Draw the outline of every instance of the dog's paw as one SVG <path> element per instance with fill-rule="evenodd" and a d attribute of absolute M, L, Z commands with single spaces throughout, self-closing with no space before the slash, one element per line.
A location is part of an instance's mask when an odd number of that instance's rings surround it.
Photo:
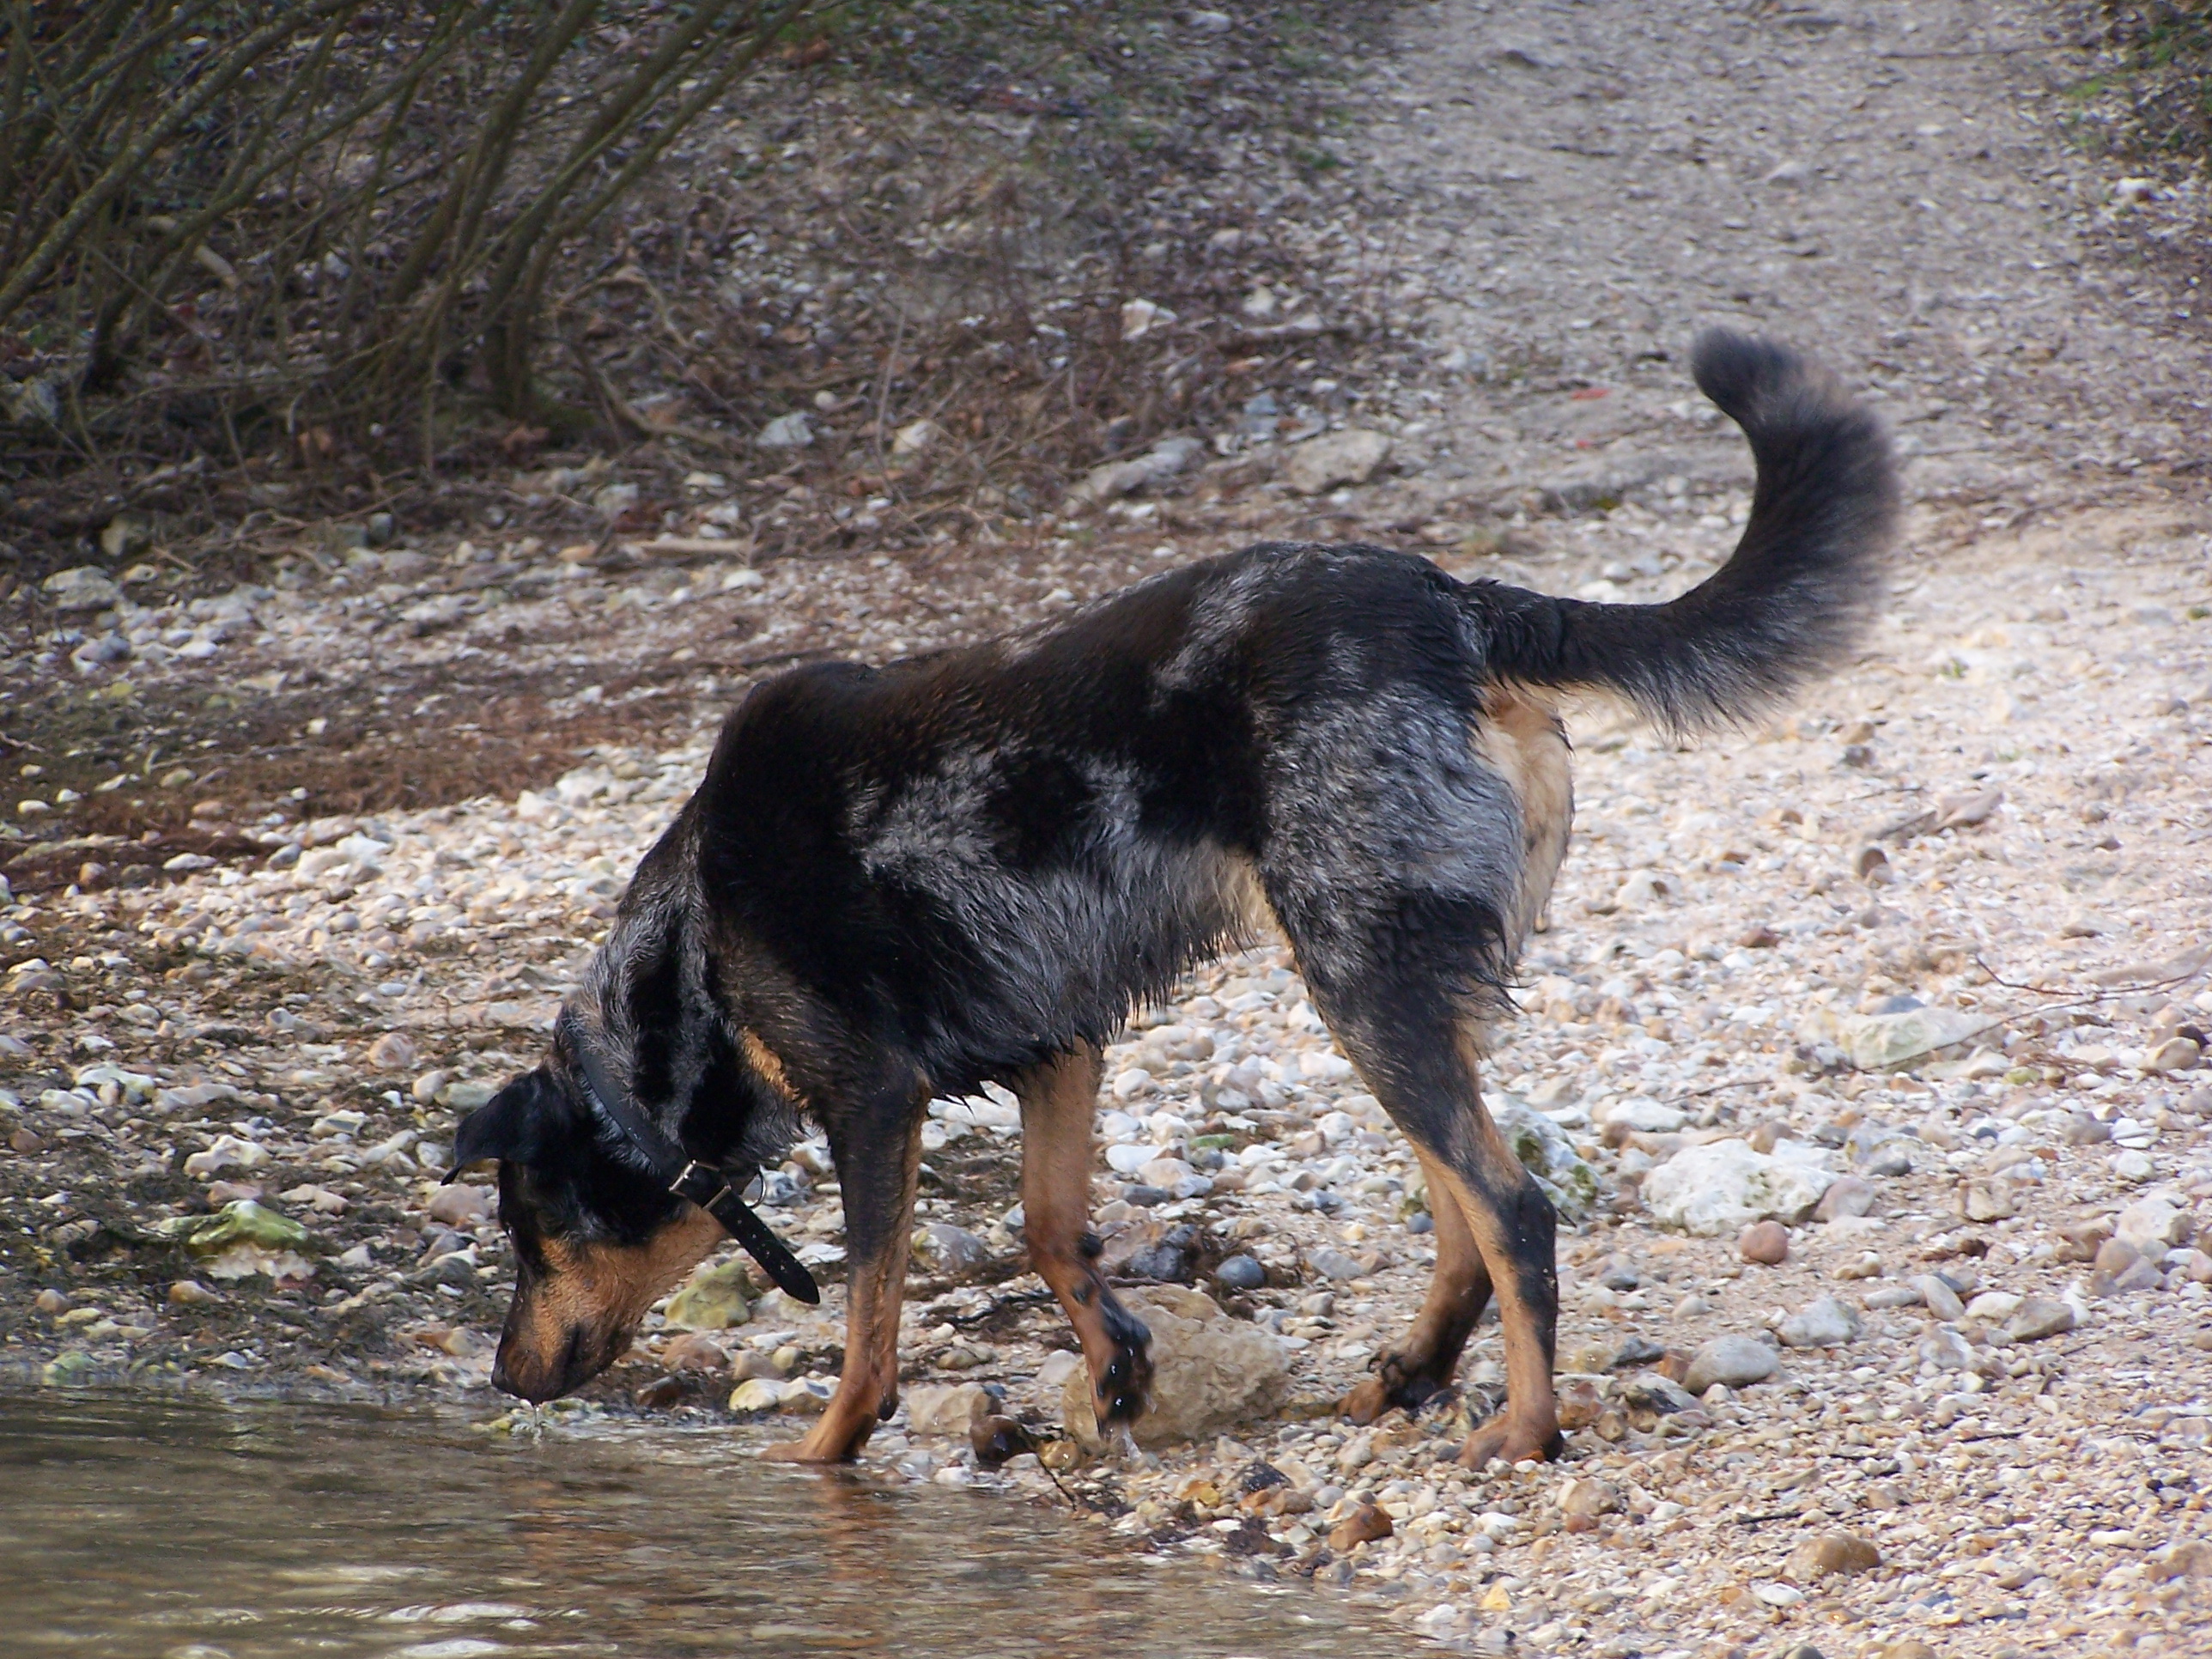
<path fill-rule="evenodd" d="M 801 1440 L 770 1444 L 758 1454 L 764 1461 L 809 1464 L 834 1464 L 853 1461 L 867 1441 L 872 1424 L 862 1424 L 853 1429 L 842 1426 L 833 1418 L 826 1417 Z"/>
<path fill-rule="evenodd" d="M 1150 1332 L 1141 1322 L 1115 1304 L 1105 1309 L 1108 1333 L 1114 1345 L 1110 1358 L 1094 1382 L 1097 1416 L 1101 1425 L 1133 1422 L 1146 1410 L 1153 1378 L 1153 1366 L 1149 1354 Z"/>
<path fill-rule="evenodd" d="M 1431 1400 L 1449 1391 L 1450 1385 L 1424 1371 L 1407 1372 L 1402 1370 L 1396 1356 L 1387 1356 L 1376 1365 L 1375 1373 L 1346 1393 L 1339 1402 L 1338 1413 L 1359 1426 L 1370 1425 L 1395 1407 L 1416 1414 Z"/>
<path fill-rule="evenodd" d="M 1517 1422 L 1509 1410 L 1477 1427 L 1463 1443 L 1456 1462 L 1470 1469 L 1480 1469 L 1493 1461 L 1512 1463 L 1530 1460 L 1548 1461 L 1559 1455 L 1564 1443 L 1556 1425 L 1544 1427 Z"/>

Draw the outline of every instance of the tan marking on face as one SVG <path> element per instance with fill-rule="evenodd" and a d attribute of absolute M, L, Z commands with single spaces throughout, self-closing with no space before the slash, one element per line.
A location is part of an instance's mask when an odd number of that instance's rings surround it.
<path fill-rule="evenodd" d="M 565 1352 L 572 1331 L 589 1332 L 591 1346 L 611 1344 L 619 1333 L 635 1328 L 654 1301 L 714 1249 L 726 1235 L 712 1216 L 696 1206 L 689 1206 L 643 1245 L 575 1244 L 549 1237 L 539 1247 L 547 1267 L 526 1293 L 520 1291 L 507 1326 L 506 1364 L 515 1373 L 543 1368 Z"/>
<path fill-rule="evenodd" d="M 791 1082 L 781 1060 L 752 1029 L 745 1028 L 740 1032 L 740 1047 L 744 1058 L 765 1079 L 776 1092 L 794 1104 L 800 1103 L 801 1097 Z"/>
<path fill-rule="evenodd" d="M 1484 719 L 1477 726 L 1473 744 L 1479 757 L 1505 781 L 1518 803 L 1524 827 L 1525 841 L 1510 921 L 1516 945 L 1528 935 L 1548 900 L 1554 878 L 1565 854 L 1573 811 L 1570 751 L 1553 708 L 1519 691 L 1494 688 L 1488 693 Z"/>

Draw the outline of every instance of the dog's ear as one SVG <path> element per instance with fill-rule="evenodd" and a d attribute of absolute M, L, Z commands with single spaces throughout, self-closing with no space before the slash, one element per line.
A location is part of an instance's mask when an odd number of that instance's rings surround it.
<path fill-rule="evenodd" d="M 555 1091 L 555 1086 L 541 1068 L 515 1079 L 461 1122 L 455 1134 L 452 1165 L 443 1180 L 446 1185 L 454 1182 L 466 1167 L 488 1159 L 528 1164 L 543 1144 L 546 1126 L 546 1093 Z"/>

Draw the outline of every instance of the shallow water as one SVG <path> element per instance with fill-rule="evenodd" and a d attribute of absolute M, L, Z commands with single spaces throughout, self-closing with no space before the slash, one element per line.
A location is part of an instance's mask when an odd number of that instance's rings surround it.
<path fill-rule="evenodd" d="M 448 1419 L 297 1406 L 174 1403 L 115 1395 L 0 1395 L 0 1650 L 14 1659 L 58 1654 L 91 1659 L 523 1659 L 528 1656 L 801 1656 L 881 1653 L 925 1659 L 1064 1655 L 1131 1659 L 1413 1653 L 1416 1644 L 1305 1589 L 1269 1593 L 1196 1567 L 1149 1565 L 1073 1521 L 1003 1497 L 927 1487 L 883 1490 L 855 1477 L 763 1467 L 722 1433 L 643 1429 L 520 1441 L 477 1433 Z"/>

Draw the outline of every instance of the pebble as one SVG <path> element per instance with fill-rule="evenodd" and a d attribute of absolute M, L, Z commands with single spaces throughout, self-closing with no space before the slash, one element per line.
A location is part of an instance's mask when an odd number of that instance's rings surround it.
<path fill-rule="evenodd" d="M 410 1069 L 416 1061 L 416 1050 L 413 1041 L 403 1032 L 391 1031 L 380 1036 L 369 1047 L 367 1058 L 372 1066 L 381 1071 L 402 1071 Z"/>
<path fill-rule="evenodd" d="M 1315 438 L 1292 447 L 1280 475 L 1285 486 L 1297 495 L 1316 495 L 1340 485 L 1366 484 L 1393 453 L 1393 441 L 1385 434 L 1364 428 L 1351 428 Z"/>
<path fill-rule="evenodd" d="M 471 1228 L 489 1221 L 493 1212 L 493 1195 L 489 1190 L 463 1182 L 441 1185 L 429 1197 L 424 1210 L 430 1219 L 456 1227 Z"/>
<path fill-rule="evenodd" d="M 984 1388 L 973 1382 L 946 1385 L 915 1384 L 902 1391 L 909 1431 L 916 1435 L 967 1437 L 975 1424 L 994 1412 L 994 1399 Z"/>
<path fill-rule="evenodd" d="M 1794 1348 L 1836 1346 L 1857 1340 L 1863 1324 L 1856 1310 L 1834 1297 L 1822 1297 L 1782 1321 L 1777 1329 L 1782 1343 Z"/>
<path fill-rule="evenodd" d="M 661 1361 L 672 1372 L 720 1372 L 728 1368 L 728 1356 L 720 1346 L 702 1333 L 683 1333 L 669 1341 L 661 1352 Z"/>
<path fill-rule="evenodd" d="M 1814 1211 L 1814 1218 L 1823 1223 L 1868 1216 L 1872 1212 L 1878 1199 L 1873 1183 L 1853 1174 L 1838 1177 L 1826 1190 Z"/>
<path fill-rule="evenodd" d="M 1777 1221 L 1769 1219 L 1755 1223 L 1743 1230 L 1737 1239 L 1737 1253 L 1746 1262 L 1770 1266 L 1778 1265 L 1789 1258 L 1790 1240 L 1788 1229 Z"/>
<path fill-rule="evenodd" d="M 1864 1573 L 1881 1565 L 1881 1551 L 1869 1540 L 1852 1534 L 1836 1532 L 1805 1540 L 1792 1551 L 1788 1562 L 1789 1575 L 1800 1584 L 1810 1584 L 1832 1575 Z"/>
<path fill-rule="evenodd" d="M 1735 1391 L 1766 1380 L 1776 1374 L 1779 1362 L 1776 1350 L 1766 1342 L 1744 1335 L 1724 1335 L 1712 1339 L 1698 1347 L 1692 1357 L 1681 1382 L 1689 1393 L 1702 1395 L 1710 1388 L 1720 1384 Z"/>
<path fill-rule="evenodd" d="M 1920 1275 L 1911 1280 L 1912 1288 L 1918 1292 L 1919 1299 L 1938 1320 L 1955 1323 L 1966 1316 L 1965 1304 L 1952 1286 L 1939 1276 L 1931 1273 Z"/>
<path fill-rule="evenodd" d="M 750 1414 L 775 1409 L 782 1399 L 782 1384 L 778 1381 L 765 1377 L 752 1377 L 740 1382 L 729 1396 L 728 1409 L 738 1415 Z"/>
<path fill-rule="evenodd" d="M 1371 1501 L 1361 1501 L 1352 1512 L 1331 1528 L 1328 1539 L 1329 1548 L 1340 1553 L 1348 1553 L 1363 1544 L 1389 1537 L 1395 1529 L 1391 1516 Z"/>
<path fill-rule="evenodd" d="M 977 1234 L 950 1223 L 936 1222 L 925 1224 L 914 1235 L 913 1248 L 919 1262 L 926 1270 L 958 1279 L 969 1276 L 991 1261 L 994 1254 L 989 1244 Z"/>
<path fill-rule="evenodd" d="M 2034 1341 L 2073 1330 L 2077 1323 L 2077 1315 L 2071 1304 L 2054 1298 L 2031 1295 L 2023 1298 L 2006 1322 L 2005 1334 L 2014 1342 Z"/>
<path fill-rule="evenodd" d="M 1249 1291 L 1259 1289 L 1266 1283 L 1266 1272 L 1261 1264 L 1250 1255 L 1240 1254 L 1224 1258 L 1215 1270 L 1216 1280 L 1225 1289 L 1235 1291 Z"/>

